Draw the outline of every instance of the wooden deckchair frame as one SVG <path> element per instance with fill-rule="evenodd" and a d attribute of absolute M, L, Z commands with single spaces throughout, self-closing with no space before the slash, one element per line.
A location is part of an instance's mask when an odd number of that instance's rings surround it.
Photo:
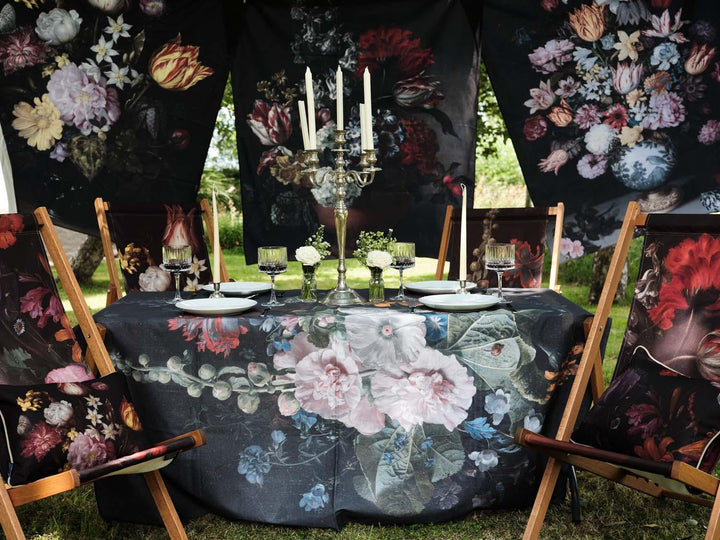
<path fill-rule="evenodd" d="M 601 377 L 601 371 L 597 369 L 600 356 L 600 343 L 636 227 L 644 227 L 647 219 L 636 202 L 629 202 L 623 223 L 587 341 L 555 439 L 549 439 L 520 428 L 514 437 L 517 443 L 546 453 L 549 457 L 523 537 L 527 540 L 538 538 L 562 463 L 571 464 L 655 497 L 667 497 L 713 507 L 706 535 L 707 540 L 720 538 L 720 499 L 717 495 L 720 481 L 713 476 L 682 462 L 676 461 L 664 464 L 623 455 L 568 442 L 577 420 L 583 397 L 592 377 Z M 711 496 L 714 500 L 694 496 L 685 492 L 675 491 L 653 480 L 653 475 L 658 475 L 685 486 L 690 486 Z"/>
<path fill-rule="evenodd" d="M 89 367 L 95 368 L 102 376 L 114 371 L 114 367 L 102 340 L 100 331 L 94 322 L 47 211 L 43 206 L 34 211 L 46 249 L 55 268 L 63 288 L 71 304 L 88 346 L 89 356 L 88 361 Z M 8 540 L 24 540 L 25 536 L 15 510 L 18 506 L 79 487 L 82 483 L 78 471 L 71 469 L 21 486 L 13 487 L 0 483 L 0 523 Z M 158 469 L 143 474 L 170 538 L 180 540 L 186 540 L 187 536 Z M 166 444 L 183 439 L 191 439 L 185 449 L 194 448 L 205 444 L 206 440 L 203 430 L 197 430 L 161 443 Z"/>
<path fill-rule="evenodd" d="M 110 281 L 107 292 L 106 301 L 106 306 L 111 304 L 122 297 L 123 288 L 119 273 L 116 254 L 113 245 L 109 229 L 107 214 L 110 209 L 110 205 L 101 198 L 95 198 L 94 205 L 101 239 Z M 207 237 L 212 239 L 214 234 L 213 217 L 211 206 L 207 199 L 202 199 L 200 203 L 200 207 Z M 224 257 L 222 250 L 220 250 L 220 281 L 225 282 L 229 281 L 229 277 Z M 213 276 L 215 280 L 218 276 Z"/>
<path fill-rule="evenodd" d="M 560 293 L 560 287 L 558 283 L 558 278 L 560 247 L 563 232 L 564 214 L 564 203 L 559 202 L 556 206 L 547 207 L 548 212 L 548 216 L 555 216 L 555 225 L 552 246 L 552 252 L 548 288 Z M 452 205 L 448 205 L 446 211 L 441 239 L 435 278 L 437 280 L 441 280 L 444 273 L 444 267 L 447 257 L 450 239 L 452 216 L 455 209 Z"/>

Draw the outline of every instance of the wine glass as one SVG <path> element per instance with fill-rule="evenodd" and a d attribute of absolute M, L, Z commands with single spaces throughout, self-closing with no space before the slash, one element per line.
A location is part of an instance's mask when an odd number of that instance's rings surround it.
<path fill-rule="evenodd" d="M 411 242 L 396 242 L 392 255 L 393 255 L 393 260 L 391 264 L 391 267 L 399 271 L 399 279 L 398 294 L 390 299 L 396 301 L 407 299 L 404 288 L 403 277 L 403 272 L 404 270 L 415 266 L 415 244 Z"/>
<path fill-rule="evenodd" d="M 166 302 L 174 304 L 182 300 L 180 292 L 180 274 L 190 271 L 192 263 L 192 253 L 190 245 L 182 245 L 178 246 L 162 246 L 163 264 L 159 267 L 174 276 L 175 280 L 175 296 Z"/>
<path fill-rule="evenodd" d="M 511 270 L 515 267 L 515 244 L 507 243 L 493 243 L 486 245 L 485 256 L 485 265 L 486 269 L 497 273 L 498 279 L 498 296 L 501 301 L 505 301 L 502 292 L 502 273 Z"/>
<path fill-rule="evenodd" d="M 275 284 L 275 275 L 287 271 L 287 249 L 283 246 L 269 246 L 258 248 L 258 267 L 259 271 L 269 275 L 271 279 L 271 293 L 269 301 L 261 305 L 267 307 L 272 307 L 284 305 L 276 299 Z"/>

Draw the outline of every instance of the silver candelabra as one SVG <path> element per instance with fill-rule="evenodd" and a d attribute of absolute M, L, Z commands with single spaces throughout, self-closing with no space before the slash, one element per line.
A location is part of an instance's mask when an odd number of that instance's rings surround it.
<path fill-rule="evenodd" d="M 303 174 L 308 177 L 314 186 L 319 186 L 326 182 L 331 182 L 334 187 L 335 202 L 334 207 L 334 217 L 336 230 L 338 250 L 338 278 L 336 287 L 329 292 L 321 302 L 325 304 L 341 306 L 361 303 L 365 300 L 355 291 L 348 286 L 346 279 L 345 251 L 348 215 L 348 210 L 345 203 L 346 185 L 353 183 L 362 188 L 372 183 L 376 173 L 382 169 L 375 167 L 376 161 L 376 150 L 363 150 L 360 157 L 360 171 L 347 170 L 345 156 L 348 150 L 344 148 L 345 142 L 345 130 L 335 130 L 335 148 L 331 149 L 335 155 L 334 159 L 335 165 L 334 169 L 319 174 L 319 158 L 317 149 L 309 149 L 304 151 L 306 168 Z"/>

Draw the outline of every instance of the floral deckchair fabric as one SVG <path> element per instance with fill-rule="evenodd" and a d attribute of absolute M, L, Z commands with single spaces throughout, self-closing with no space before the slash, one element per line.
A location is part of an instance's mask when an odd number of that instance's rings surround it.
<path fill-rule="evenodd" d="M 0 384 L 22 384 L 57 381 L 67 372 L 87 373 L 81 350 L 60 299 L 34 216 L 18 214 L 0 215 Z"/>
<path fill-rule="evenodd" d="M 489 283 L 490 286 L 497 286 L 497 276 L 495 272 L 488 272 L 484 265 L 485 244 L 489 241 L 514 243 L 516 247 L 516 268 L 504 274 L 504 285 L 511 287 L 540 287 L 547 240 L 548 212 L 546 208 L 507 208 L 503 209 L 476 209 L 468 211 L 468 278 L 473 281 Z M 449 269 L 448 279 L 457 279 L 459 268 L 459 251 L 460 211 L 454 211 L 451 222 Z"/>
<path fill-rule="evenodd" d="M 117 249 L 126 292 L 139 291 L 161 291 L 174 290 L 174 285 L 169 274 L 158 267 L 162 262 L 162 245 L 189 244 L 193 254 L 193 263 L 190 272 L 180 277 L 183 290 L 193 290 L 212 281 L 207 247 L 203 230 L 201 210 L 198 204 L 178 205 L 149 204 L 135 205 L 114 203 L 109 205 L 108 218 L 111 237 Z"/>

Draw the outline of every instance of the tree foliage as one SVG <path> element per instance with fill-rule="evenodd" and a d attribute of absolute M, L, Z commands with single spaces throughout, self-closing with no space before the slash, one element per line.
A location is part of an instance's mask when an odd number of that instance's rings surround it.
<path fill-rule="evenodd" d="M 488 157 L 497 155 L 499 147 L 506 144 L 509 139 L 509 134 L 501 114 L 497 100 L 489 78 L 485 64 L 482 62 L 480 67 L 479 80 L 477 123 L 477 139 L 476 156 L 481 157 Z"/>

